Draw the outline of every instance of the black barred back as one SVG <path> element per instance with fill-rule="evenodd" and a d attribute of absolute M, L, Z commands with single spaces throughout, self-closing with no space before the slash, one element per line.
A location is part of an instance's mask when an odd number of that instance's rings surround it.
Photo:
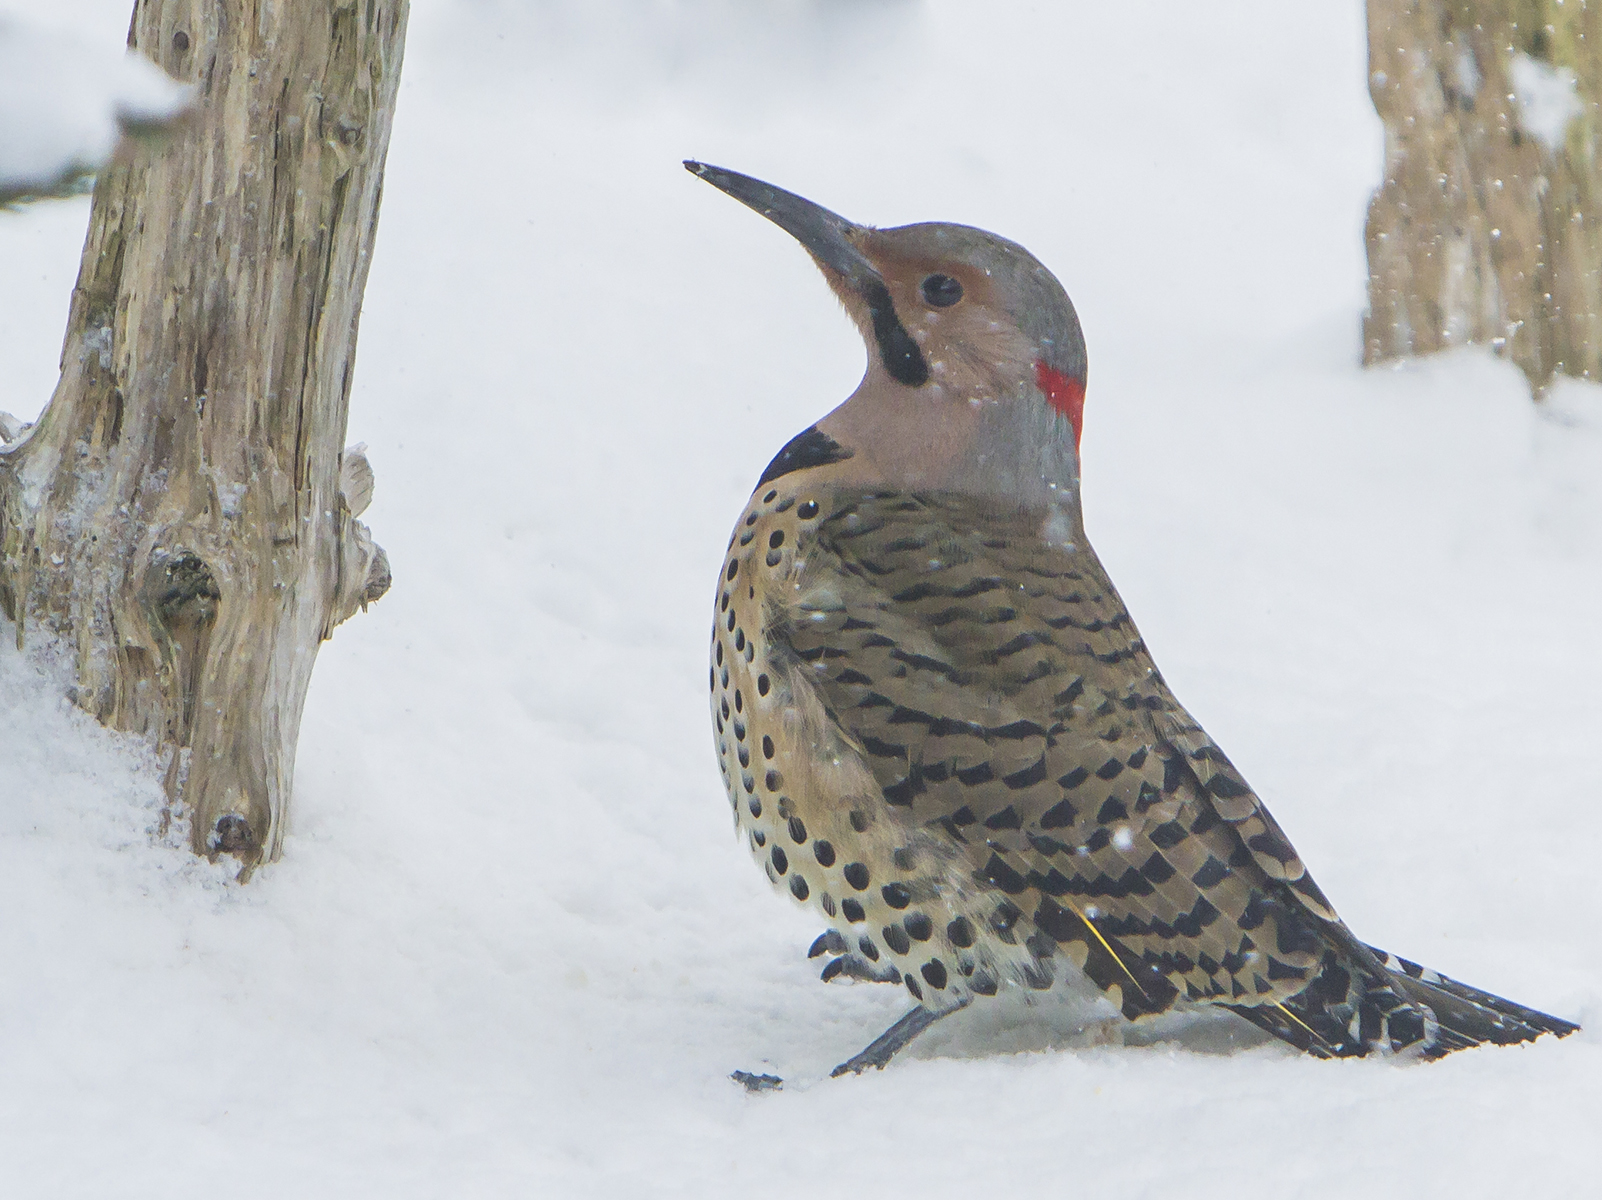
<path fill-rule="evenodd" d="M 1183 1000 L 1227 1006 L 1313 1054 L 1337 1055 L 1528 1038 L 1534 1027 L 1399 971 L 1351 936 L 1314 883 L 1282 831 L 1226 757 L 1170 694 L 1097 558 L 1066 513 L 1006 511 L 968 496 L 808 490 L 787 477 L 756 496 L 731 545 L 714 631 L 713 708 L 731 803 L 770 879 L 823 911 L 835 928 L 813 950 L 835 954 L 824 974 L 901 980 L 924 1005 L 943 1010 L 995 991 L 1003 979 L 1036 988 L 1082 974 L 1131 1018 L 1163 1011 Z"/>
<path fill-rule="evenodd" d="M 1116 968 L 1101 986 L 1118 983 L 1126 1013 L 1161 1011 L 1178 998 L 1275 1003 L 1304 988 L 1321 955 L 1320 927 L 1332 916 L 1276 827 L 1230 766 L 1172 698 L 1093 552 L 1058 515 L 988 510 L 973 498 L 868 494 L 838 498 L 804 555 L 784 632 L 834 719 L 864 756 L 895 819 L 910 829 L 934 831 L 966 861 L 973 885 L 1006 898 L 1050 944 L 1089 939 Z"/>

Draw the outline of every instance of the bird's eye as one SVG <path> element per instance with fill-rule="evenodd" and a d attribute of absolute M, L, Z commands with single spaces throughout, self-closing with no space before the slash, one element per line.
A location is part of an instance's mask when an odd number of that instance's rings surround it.
<path fill-rule="evenodd" d="M 937 307 L 950 307 L 963 298 L 963 288 L 959 281 L 947 275 L 937 273 L 930 275 L 923 280 L 921 290 L 924 298 L 931 305 Z"/>

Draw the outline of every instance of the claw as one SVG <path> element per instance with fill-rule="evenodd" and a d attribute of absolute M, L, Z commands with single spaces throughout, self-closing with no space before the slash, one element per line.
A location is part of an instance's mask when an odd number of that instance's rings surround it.
<path fill-rule="evenodd" d="M 899 983 L 901 978 L 899 971 L 888 965 L 873 965 L 858 954 L 843 954 L 827 962 L 821 973 L 821 978 L 825 983 L 843 975 L 848 978 L 866 982 L 885 983 Z"/>
<path fill-rule="evenodd" d="M 843 937 L 837 930 L 829 929 L 819 936 L 812 944 L 808 952 L 808 958 L 814 958 L 826 953 L 839 954 L 847 950 L 847 945 Z"/>

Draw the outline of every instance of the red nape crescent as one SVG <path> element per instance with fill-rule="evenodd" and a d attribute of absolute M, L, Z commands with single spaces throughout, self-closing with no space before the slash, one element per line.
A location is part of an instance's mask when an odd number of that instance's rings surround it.
<path fill-rule="evenodd" d="M 1036 381 L 1052 407 L 1067 417 L 1073 429 L 1077 453 L 1081 437 L 1085 387 L 1083 380 L 1071 378 L 1041 362 L 1036 362 Z"/>

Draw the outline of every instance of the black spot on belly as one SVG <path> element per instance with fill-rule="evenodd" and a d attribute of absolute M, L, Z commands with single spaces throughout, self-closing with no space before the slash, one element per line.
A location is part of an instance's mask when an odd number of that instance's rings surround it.
<path fill-rule="evenodd" d="M 945 966 L 938 960 L 931 960 L 920 968 L 920 972 L 927 983 L 936 990 L 945 988 L 948 980 L 948 975 Z"/>
<path fill-rule="evenodd" d="M 878 961 L 880 956 L 878 948 L 871 938 L 865 935 L 859 939 L 858 947 L 863 956 L 870 961 Z"/>
<path fill-rule="evenodd" d="M 784 875 L 788 868 L 788 863 L 786 854 L 779 846 L 775 845 L 772 849 L 771 854 L 771 859 L 774 867 L 780 876 Z"/>
<path fill-rule="evenodd" d="M 826 868 L 833 865 L 836 859 L 835 851 L 830 842 L 822 838 L 814 842 L 814 854 L 820 865 Z"/>
<path fill-rule="evenodd" d="M 992 929 L 1000 939 L 1009 944 L 1016 944 L 1016 935 L 1013 931 L 1015 924 L 1023 915 L 1022 910 L 1008 901 L 1003 901 L 991 916 L 989 923 Z"/>
<path fill-rule="evenodd" d="M 804 901 L 808 898 L 809 892 L 808 886 L 804 878 L 799 875 L 792 877 L 790 887 L 793 894 L 798 900 Z"/>
<path fill-rule="evenodd" d="M 886 945 L 897 954 L 906 955 L 910 950 L 911 942 L 908 935 L 904 929 L 896 925 L 890 925 L 883 928 L 881 932 Z"/>
<path fill-rule="evenodd" d="M 870 872 L 865 864 L 859 862 L 848 864 L 844 869 L 844 875 L 847 882 L 857 891 L 863 891 L 868 887 L 870 880 Z"/>
<path fill-rule="evenodd" d="M 912 938 L 917 941 L 928 941 L 932 934 L 932 923 L 929 917 L 920 913 L 915 913 L 904 918 L 902 924 Z"/>
<path fill-rule="evenodd" d="M 911 892 L 904 884 L 897 882 L 885 885 L 881 889 L 881 894 L 886 904 L 895 909 L 905 909 L 911 901 Z"/>
<path fill-rule="evenodd" d="M 954 946 L 961 948 L 971 947 L 973 943 L 973 932 L 971 924 L 965 917 L 958 917 L 947 925 L 947 936 Z"/>
<path fill-rule="evenodd" d="M 841 914 L 851 923 L 859 923 L 865 920 L 865 913 L 861 904 L 856 899 L 846 898 L 841 901 Z"/>

